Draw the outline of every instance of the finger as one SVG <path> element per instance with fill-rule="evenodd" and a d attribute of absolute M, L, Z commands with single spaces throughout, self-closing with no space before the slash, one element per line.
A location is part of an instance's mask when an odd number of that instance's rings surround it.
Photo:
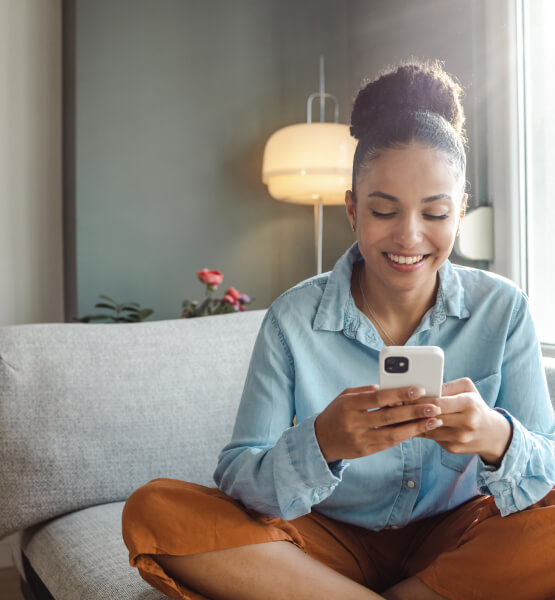
<path fill-rule="evenodd" d="M 415 402 L 421 403 L 421 399 L 425 397 L 425 392 L 424 388 L 415 386 L 411 386 L 407 387 L 390 389 L 381 389 L 376 394 L 376 399 L 379 407 L 384 407 L 397 406 L 402 404 L 417 403 Z"/>
<path fill-rule="evenodd" d="M 383 427 L 369 431 L 369 436 L 371 436 L 370 447 L 374 447 L 379 444 L 384 448 L 391 447 L 414 437 L 421 437 L 426 434 L 441 428 L 443 424 L 442 418 L 433 418 L 429 419 L 424 419 L 387 427 Z"/>
<path fill-rule="evenodd" d="M 465 377 L 448 382 L 444 383 L 442 387 L 442 396 L 451 396 L 459 394 L 472 392 L 476 392 L 477 390 L 474 384 L 471 379 Z"/>
<path fill-rule="evenodd" d="M 450 396 L 443 396 L 438 400 L 438 404 L 441 408 L 442 412 L 447 415 L 464 413 L 466 411 L 472 406 L 472 399 L 467 393 L 462 393 L 462 394 Z"/>
<path fill-rule="evenodd" d="M 371 385 L 347 388 L 343 391 L 341 395 L 354 395 L 366 392 L 374 392 L 379 390 L 379 385 L 375 384 L 371 384 Z"/>
<path fill-rule="evenodd" d="M 475 438 L 474 432 L 456 427 L 450 427 L 444 424 L 442 427 L 420 434 L 419 437 L 423 437 L 434 441 L 441 444 L 455 444 L 461 447 L 472 442 Z"/>
<path fill-rule="evenodd" d="M 380 390 L 379 386 L 372 385 L 359 388 L 349 388 L 340 395 L 347 404 L 350 409 L 364 411 L 389 406 L 400 405 L 410 400 L 420 398 L 424 393 L 423 388 L 418 388 L 413 386 L 409 387 L 384 390 Z"/>
<path fill-rule="evenodd" d="M 356 388 L 347 388 L 339 397 L 343 403 L 344 407 L 349 410 L 365 412 L 369 410 L 374 410 L 378 408 L 377 393 L 379 386 L 375 385 L 369 385 Z"/>
<path fill-rule="evenodd" d="M 433 404 L 422 404 L 418 405 L 406 405 L 380 408 L 379 410 L 365 412 L 360 425 L 366 428 L 377 428 L 391 426 L 423 419 L 440 416 L 441 412 L 441 408 Z"/>

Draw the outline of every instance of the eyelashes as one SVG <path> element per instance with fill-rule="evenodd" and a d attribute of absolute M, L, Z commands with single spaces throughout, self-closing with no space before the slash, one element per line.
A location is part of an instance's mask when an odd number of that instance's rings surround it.
<path fill-rule="evenodd" d="M 372 216 L 382 219 L 391 219 L 395 217 L 398 213 L 396 212 L 384 213 L 373 210 L 371 210 Z M 449 216 L 449 214 L 436 215 L 424 214 L 423 217 L 428 220 L 433 221 L 441 221 L 447 219 Z"/>

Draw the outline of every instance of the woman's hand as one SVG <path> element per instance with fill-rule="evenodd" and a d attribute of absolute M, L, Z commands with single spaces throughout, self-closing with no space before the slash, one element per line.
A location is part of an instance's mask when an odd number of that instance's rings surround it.
<path fill-rule="evenodd" d="M 316 436 L 322 452 L 327 462 L 343 459 L 355 458 L 369 455 L 397 445 L 403 441 L 443 425 L 441 419 L 436 418 L 442 411 L 435 403 L 425 402 L 422 389 L 411 387 L 380 391 L 378 386 L 367 386 L 347 389 L 331 402 L 316 419 L 315 426 Z"/>
<path fill-rule="evenodd" d="M 499 466 L 511 440 L 512 430 L 510 423 L 499 413 L 488 406 L 481 397 L 472 380 L 465 378 L 461 378 L 444 384 L 441 398 L 437 400 L 442 412 L 443 427 L 434 431 L 424 433 L 420 436 L 434 440 L 447 451 L 458 454 L 479 454 L 485 462 L 495 466 Z"/>

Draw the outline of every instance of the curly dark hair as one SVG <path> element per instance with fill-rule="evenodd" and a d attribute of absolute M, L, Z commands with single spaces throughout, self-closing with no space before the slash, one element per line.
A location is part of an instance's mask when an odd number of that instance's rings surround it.
<path fill-rule="evenodd" d="M 466 164 L 465 146 L 466 136 L 464 128 L 465 118 L 461 100 L 464 90 L 453 77 L 444 71 L 440 61 L 424 61 L 412 60 L 382 72 L 378 78 L 366 84 L 359 92 L 355 100 L 351 117 L 351 133 L 358 141 L 353 167 L 353 194 L 357 177 L 364 166 L 380 155 L 383 150 L 404 145 L 414 140 L 426 146 L 444 151 L 464 179 Z"/>

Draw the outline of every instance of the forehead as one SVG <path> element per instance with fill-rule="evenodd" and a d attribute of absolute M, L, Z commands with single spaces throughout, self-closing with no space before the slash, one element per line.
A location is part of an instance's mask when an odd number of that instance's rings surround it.
<path fill-rule="evenodd" d="M 362 170 L 357 181 L 357 188 L 370 188 L 395 195 L 404 196 L 409 190 L 426 195 L 453 192 L 460 184 L 458 171 L 452 164 L 447 154 L 440 150 L 423 146 L 417 143 L 412 143 L 401 147 L 385 149 L 378 157 L 368 162 Z"/>

